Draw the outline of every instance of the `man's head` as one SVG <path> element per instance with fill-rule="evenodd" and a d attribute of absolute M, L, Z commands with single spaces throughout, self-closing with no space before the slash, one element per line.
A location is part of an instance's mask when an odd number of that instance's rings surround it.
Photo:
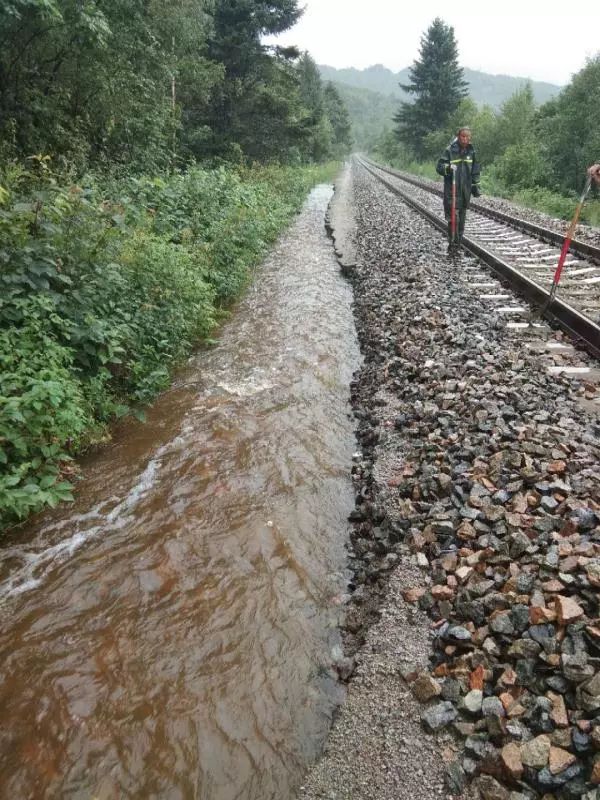
<path fill-rule="evenodd" d="M 471 140 L 471 132 L 470 127 L 464 126 L 459 128 L 457 132 L 457 138 L 461 148 L 466 148 L 470 144 Z"/>

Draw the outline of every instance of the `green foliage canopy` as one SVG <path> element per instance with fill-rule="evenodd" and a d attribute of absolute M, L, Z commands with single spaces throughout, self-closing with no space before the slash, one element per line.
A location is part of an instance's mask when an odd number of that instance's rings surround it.
<path fill-rule="evenodd" d="M 263 44 L 262 37 L 289 29 L 302 14 L 297 0 L 175 0 L 167 5 L 161 0 L 10 0 L 0 5 L 0 157 L 17 158 L 46 153 L 79 176 L 89 169 L 152 172 L 184 166 L 191 161 L 213 158 L 233 160 L 305 161 L 337 152 L 338 146 L 327 111 L 335 114 L 332 106 L 315 115 L 313 106 L 304 104 L 305 63 L 295 48 L 273 48 Z M 321 79 L 317 71 L 317 91 L 323 94 Z"/>

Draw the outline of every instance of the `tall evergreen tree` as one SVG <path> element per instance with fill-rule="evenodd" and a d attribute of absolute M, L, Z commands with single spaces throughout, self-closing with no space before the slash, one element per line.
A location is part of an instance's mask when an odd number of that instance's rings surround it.
<path fill-rule="evenodd" d="M 272 79 L 272 65 L 268 47 L 262 43 L 262 37 L 269 34 L 278 34 L 292 27 L 302 14 L 297 0 L 215 0 L 213 12 L 213 31 L 209 39 L 208 54 L 211 59 L 223 65 L 225 70 L 225 81 L 214 91 L 212 99 L 212 117 L 209 124 L 213 132 L 213 153 L 226 155 L 241 145 L 238 133 L 246 129 L 246 113 L 253 114 L 251 98 L 256 91 L 260 96 L 261 103 L 265 96 L 265 89 Z M 289 54 L 282 51 L 277 54 L 280 60 L 297 56 L 296 50 Z"/>
<path fill-rule="evenodd" d="M 324 99 L 326 111 L 332 128 L 333 136 L 333 151 L 335 155 L 339 155 L 347 153 L 350 149 L 353 143 L 352 126 L 348 110 L 337 89 L 332 82 L 328 82 L 325 87 L 324 94 Z"/>
<path fill-rule="evenodd" d="M 450 116 L 457 108 L 462 98 L 466 96 L 468 91 L 463 71 L 458 62 L 458 50 L 453 28 L 445 24 L 440 18 L 436 18 L 421 39 L 420 58 L 415 61 L 409 72 L 410 83 L 402 86 L 405 91 L 415 96 L 415 101 L 411 103 L 403 102 L 395 118 L 397 138 L 404 143 L 420 158 L 425 154 L 424 139 L 426 135 L 444 127 Z"/>
<path fill-rule="evenodd" d="M 332 139 L 332 132 L 330 123 L 325 113 L 325 109 L 323 85 L 319 70 L 315 62 L 307 52 L 304 52 L 298 61 L 297 68 L 301 105 L 307 112 L 306 121 L 308 137 L 303 150 L 303 154 L 306 160 L 322 160 L 328 157 Z"/>
<path fill-rule="evenodd" d="M 317 122 L 324 113 L 324 102 L 323 85 L 320 73 L 316 63 L 309 54 L 308 52 L 304 52 L 299 59 L 297 67 L 301 97 L 304 106 L 311 111 L 315 122 Z"/>
<path fill-rule="evenodd" d="M 261 41 L 262 35 L 282 33 L 293 26 L 303 13 L 302 9 L 298 8 L 298 0 L 215 0 L 213 13 L 214 31 L 210 38 L 209 53 L 211 57 L 225 65 L 227 77 L 231 79 L 242 79 L 248 76 L 268 49 Z"/>

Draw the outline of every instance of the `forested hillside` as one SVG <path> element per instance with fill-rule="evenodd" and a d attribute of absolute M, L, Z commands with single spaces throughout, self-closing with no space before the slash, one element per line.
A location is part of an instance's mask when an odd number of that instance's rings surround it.
<path fill-rule="evenodd" d="M 464 77 L 469 85 L 469 96 L 479 105 L 488 105 L 496 109 L 527 82 L 531 84 L 534 98 L 537 103 L 543 103 L 555 97 L 560 91 L 561 87 L 548 83 L 530 80 L 525 77 L 521 78 L 503 75 L 494 75 L 464 68 Z M 395 73 L 379 64 L 362 70 L 351 68 L 341 69 L 320 65 L 321 76 L 326 80 L 387 95 L 392 95 L 401 100 L 407 100 L 407 94 L 400 87 L 408 82 L 409 67 Z"/>
<path fill-rule="evenodd" d="M 372 148 L 384 129 L 393 129 L 393 119 L 398 110 L 400 102 L 409 96 L 401 89 L 400 84 L 406 84 L 408 77 L 408 68 L 397 74 L 379 64 L 362 70 L 352 68 L 338 69 L 321 65 L 319 69 L 324 80 L 332 82 L 343 100 L 350 114 L 353 135 L 357 148 L 365 150 Z M 486 105 L 496 110 L 510 97 L 527 83 L 527 79 L 493 75 L 466 69 L 464 75 L 469 87 L 469 96 L 479 105 Z M 541 103 L 557 95 L 561 87 L 539 82 L 530 82 L 535 101 Z"/>
<path fill-rule="evenodd" d="M 313 182 L 332 176 L 332 169 L 312 166 L 343 155 L 351 145 L 348 114 L 334 86 L 323 84 L 317 66 L 307 53 L 263 46 L 261 37 L 289 29 L 302 13 L 296 0 L 175 0 L 169 4 L 152 0 L 6 0 L 0 6 L 0 444 L 0 522 L 11 523 L 39 509 L 71 497 L 73 469 L 69 461 L 86 446 L 105 437 L 110 419 L 139 410 L 170 382 L 170 370 L 201 342 L 247 283 L 252 268 L 298 208 Z"/>
<path fill-rule="evenodd" d="M 392 127 L 393 123 L 393 118 L 398 108 L 398 99 L 391 95 L 384 95 L 368 89 L 361 89 L 342 83 L 333 83 L 348 112 L 352 128 L 352 134 L 355 145 L 358 150 L 370 150 L 380 138 L 383 131 Z"/>

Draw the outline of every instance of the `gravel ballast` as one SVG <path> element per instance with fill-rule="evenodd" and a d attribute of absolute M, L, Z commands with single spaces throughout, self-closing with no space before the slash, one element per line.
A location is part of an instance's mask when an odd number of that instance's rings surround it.
<path fill-rule="evenodd" d="M 346 209 L 353 188 L 355 224 L 352 248 L 335 241 L 339 253 L 352 252 L 343 265 L 354 286 L 356 321 L 365 362 L 351 388 L 360 449 L 352 469 L 356 492 L 352 539 L 353 599 L 346 618 L 347 657 L 357 659 L 355 674 L 323 757 L 308 777 L 298 797 L 384 800 L 390 798 L 480 797 L 486 800 L 573 799 L 600 800 L 600 511 L 599 422 L 584 402 L 596 398 L 596 385 L 548 373 L 537 348 L 528 347 L 525 335 L 508 335 L 504 323 L 468 286 L 464 273 L 470 257 L 448 261 L 444 239 L 356 165 L 340 186 Z M 580 363 L 594 363 L 581 353 Z"/>

